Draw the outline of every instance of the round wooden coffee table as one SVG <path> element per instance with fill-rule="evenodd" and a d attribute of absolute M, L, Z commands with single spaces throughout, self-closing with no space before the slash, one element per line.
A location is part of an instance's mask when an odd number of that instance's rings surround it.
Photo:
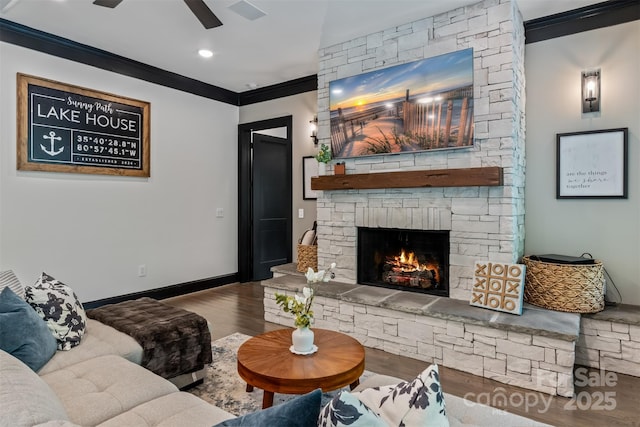
<path fill-rule="evenodd" d="M 321 388 L 324 392 L 335 390 L 350 384 L 351 390 L 359 384 L 359 379 L 364 370 L 365 351 L 362 345 L 356 340 L 347 335 L 329 330 L 314 328 L 314 344 L 318 347 L 318 351 L 310 355 L 294 355 L 289 349 L 292 343 L 292 329 L 275 330 L 251 338 L 240 346 L 237 357 L 238 374 L 247 382 L 247 391 L 252 391 L 254 386 L 263 390 L 263 408 L 270 407 L 273 403 L 274 393 L 295 394 L 303 394 Z"/>

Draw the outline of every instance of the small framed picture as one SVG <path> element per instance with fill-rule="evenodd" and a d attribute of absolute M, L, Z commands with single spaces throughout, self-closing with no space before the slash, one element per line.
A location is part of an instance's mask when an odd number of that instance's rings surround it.
<path fill-rule="evenodd" d="M 613 129 L 557 134 L 556 199 L 571 198 L 627 198 L 628 189 L 627 174 L 628 150 L 628 128 Z"/>
<path fill-rule="evenodd" d="M 311 189 L 311 177 L 318 176 L 318 163 L 314 156 L 306 156 L 302 158 L 303 162 L 302 166 L 303 182 L 303 200 L 313 200 L 317 199 L 317 195 L 316 191 Z"/>

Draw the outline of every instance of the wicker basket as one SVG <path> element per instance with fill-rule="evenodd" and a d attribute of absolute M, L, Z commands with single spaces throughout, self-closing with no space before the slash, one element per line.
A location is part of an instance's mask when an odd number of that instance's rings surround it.
<path fill-rule="evenodd" d="M 315 272 L 317 269 L 317 245 L 305 245 L 297 244 L 297 250 L 298 256 L 297 271 L 302 272 L 306 272 L 309 267 L 313 268 Z"/>
<path fill-rule="evenodd" d="M 523 262 L 526 266 L 526 274 L 524 294 L 524 300 L 529 303 L 541 307 L 559 311 L 581 313 L 595 313 L 604 309 L 604 271 L 602 262 L 597 260 L 592 264 L 579 265 L 575 264 L 558 264 L 533 260 L 528 257 L 523 257 Z"/>

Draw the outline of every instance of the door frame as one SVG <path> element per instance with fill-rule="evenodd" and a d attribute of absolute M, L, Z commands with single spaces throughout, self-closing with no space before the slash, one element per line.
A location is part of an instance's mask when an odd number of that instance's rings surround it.
<path fill-rule="evenodd" d="M 251 180 L 252 170 L 252 151 L 251 146 L 252 142 L 251 133 L 255 131 L 283 127 L 287 128 L 287 143 L 290 151 L 290 155 L 292 159 L 292 149 L 293 115 L 242 124 L 238 124 L 238 252 L 238 278 L 240 282 L 250 281 L 253 276 L 253 259 L 254 253 L 252 243 L 252 233 L 253 211 L 251 202 L 252 198 L 252 184 Z M 287 243 L 292 249 L 292 241 Z"/>

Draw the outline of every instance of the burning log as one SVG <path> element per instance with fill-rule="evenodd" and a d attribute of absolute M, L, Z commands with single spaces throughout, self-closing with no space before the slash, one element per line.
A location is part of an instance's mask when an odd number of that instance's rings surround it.
<path fill-rule="evenodd" d="M 430 270 L 426 270 L 420 271 L 416 270 L 412 271 L 397 271 L 393 270 L 384 271 L 381 278 L 387 283 L 404 286 L 421 288 L 426 289 L 431 288 L 434 284 L 434 273 Z"/>

